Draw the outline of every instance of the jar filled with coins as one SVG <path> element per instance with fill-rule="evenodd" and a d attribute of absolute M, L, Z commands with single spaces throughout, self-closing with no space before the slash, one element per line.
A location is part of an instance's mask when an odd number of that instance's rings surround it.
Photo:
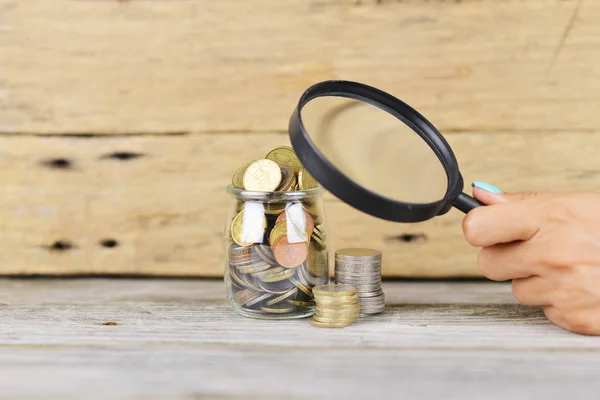
<path fill-rule="evenodd" d="M 225 278 L 227 297 L 236 311 L 246 317 L 269 319 L 287 319 L 309 317 L 315 313 L 315 305 L 312 287 L 329 283 L 328 238 L 322 196 L 323 190 L 314 179 L 303 167 L 292 148 L 283 145 L 272 150 L 261 159 L 247 161 L 233 175 L 232 183 L 227 189 L 231 196 L 230 209 L 225 232 L 225 251 L 226 255 Z"/>

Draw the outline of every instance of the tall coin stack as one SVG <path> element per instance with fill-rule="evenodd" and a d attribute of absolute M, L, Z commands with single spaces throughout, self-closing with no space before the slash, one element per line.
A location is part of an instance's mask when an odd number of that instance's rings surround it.
<path fill-rule="evenodd" d="M 348 248 L 336 251 L 335 258 L 335 283 L 353 286 L 357 289 L 361 314 L 376 314 L 385 310 L 385 297 L 381 285 L 381 275 L 382 253 L 376 250 L 361 248 Z"/>

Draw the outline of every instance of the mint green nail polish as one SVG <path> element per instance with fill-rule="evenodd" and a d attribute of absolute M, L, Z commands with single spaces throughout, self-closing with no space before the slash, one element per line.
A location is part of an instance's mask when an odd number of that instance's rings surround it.
<path fill-rule="evenodd" d="M 502 191 L 494 186 L 490 184 L 483 182 L 479 181 L 475 181 L 471 183 L 473 187 L 476 187 L 485 190 L 492 193 L 498 194 L 502 193 Z"/>

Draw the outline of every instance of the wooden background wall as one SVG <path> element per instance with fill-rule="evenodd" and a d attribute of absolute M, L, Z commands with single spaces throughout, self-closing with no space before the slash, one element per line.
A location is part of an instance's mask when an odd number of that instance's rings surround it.
<path fill-rule="evenodd" d="M 110 273 L 220 276 L 222 272 L 221 239 L 228 199 L 224 189 L 240 160 L 255 158 L 277 144 L 285 144 L 288 118 L 301 92 L 316 81 L 335 78 L 357 80 L 383 88 L 415 106 L 436 124 L 454 147 L 467 182 L 475 178 L 491 182 L 506 190 L 600 190 L 600 3 L 592 0 L 396 0 L 149 0 L 0 0 L 0 274 L 43 273 Z M 385 250 L 385 276 L 477 276 L 476 252 L 463 241 L 460 224 L 463 215 L 456 211 L 428 223 L 406 225 L 374 220 L 328 197 L 328 207 L 334 247 L 360 244 Z"/>

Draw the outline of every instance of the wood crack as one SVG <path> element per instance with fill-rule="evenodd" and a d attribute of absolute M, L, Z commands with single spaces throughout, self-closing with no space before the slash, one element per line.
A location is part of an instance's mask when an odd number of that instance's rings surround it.
<path fill-rule="evenodd" d="M 573 28 L 575 22 L 579 14 L 583 1 L 584 0 L 579 0 L 560 38 L 557 46 L 554 52 L 546 71 L 546 75 L 550 73 L 556 62 L 565 45 L 566 41 L 570 34 Z"/>

